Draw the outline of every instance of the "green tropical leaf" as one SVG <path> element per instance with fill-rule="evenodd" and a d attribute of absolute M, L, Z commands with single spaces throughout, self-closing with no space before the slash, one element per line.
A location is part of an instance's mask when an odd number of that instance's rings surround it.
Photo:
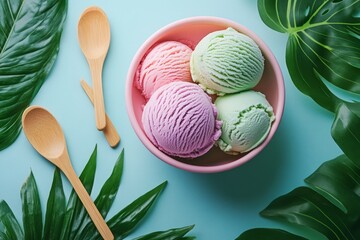
<path fill-rule="evenodd" d="M 360 219 L 360 182 L 360 168 L 356 166 L 353 162 L 344 155 L 341 155 L 335 159 L 324 163 L 312 174 L 307 178 L 305 180 L 312 188 L 321 193 L 342 210 L 346 215 L 350 222 L 356 222 L 357 219 Z"/>
<path fill-rule="evenodd" d="M 112 172 L 110 176 L 102 187 L 98 196 L 95 201 L 95 204 L 102 215 L 105 218 L 110 209 L 117 194 L 119 188 L 120 182 L 122 176 L 124 160 L 124 149 L 119 156 L 116 162 Z M 92 236 L 94 237 L 99 235 L 92 221 L 88 215 L 87 215 L 83 221 L 81 225 L 78 230 L 78 232 L 73 239 L 86 239 L 86 236 Z"/>
<path fill-rule="evenodd" d="M 120 181 L 122 176 L 124 160 L 124 151 L 122 151 L 119 156 L 116 162 L 112 172 L 110 176 L 104 184 L 101 189 L 95 201 L 95 203 L 100 212 L 104 218 L 106 217 L 110 209 L 117 194 L 120 185 Z"/>
<path fill-rule="evenodd" d="M 333 123 L 331 132 L 334 139 L 346 155 L 360 167 L 360 103 L 347 103 L 340 105 L 337 111 L 336 117 Z"/>
<path fill-rule="evenodd" d="M 112 232 L 116 234 L 116 239 L 122 239 L 126 237 L 131 231 L 133 231 L 138 224 L 145 216 L 159 195 L 168 183 L 166 181 L 161 184 L 140 197 L 123 209 L 113 217 L 107 222 Z"/>
<path fill-rule="evenodd" d="M 268 240 L 306 240 L 306 238 L 301 237 L 288 232 L 283 230 L 277 229 L 256 228 L 246 231 L 236 238 L 236 240 L 257 240 L 255 239 Z"/>
<path fill-rule="evenodd" d="M 12 239 L 8 237 L 4 232 L 0 232 L 0 239 L 5 240 L 10 240 Z"/>
<path fill-rule="evenodd" d="M 46 215 L 44 228 L 44 232 L 43 239 L 58 239 L 61 233 L 61 228 L 57 227 L 63 225 L 64 216 L 66 211 L 66 199 L 64 193 L 62 181 L 60 171 L 58 168 L 55 168 L 53 180 L 52 184 L 47 203 Z"/>
<path fill-rule="evenodd" d="M 35 96 L 51 70 L 57 56 L 62 31 L 67 9 L 67 0 L 49 0 L 45 1 L 41 0 L 0 0 L 0 109 L 0 150 L 9 146 L 16 138 L 20 132 L 21 120 L 22 113 Z"/>
<path fill-rule="evenodd" d="M 29 240 L 37 240 L 42 239 L 43 222 L 42 221 L 42 213 L 40 200 L 37 186 L 32 171 L 30 175 L 22 186 L 21 191 L 22 209 L 23 215 L 24 239 Z"/>
<path fill-rule="evenodd" d="M 187 233 L 193 229 L 194 225 L 190 225 L 192 226 L 186 226 L 186 227 L 170 229 L 165 231 L 161 231 L 155 232 L 141 236 L 137 238 L 133 239 L 134 240 L 171 240 L 184 239 L 181 237 L 184 237 Z"/>
<path fill-rule="evenodd" d="M 335 112 L 339 103 L 344 101 L 331 92 L 325 82 L 330 83 L 342 89 L 356 94 L 360 94 L 360 43 L 359 39 L 360 33 L 360 0 L 304 0 L 300 1 L 294 0 L 258 0 L 258 10 L 263 21 L 271 28 L 280 32 L 287 32 L 289 36 L 286 52 L 286 62 L 291 78 L 298 89 L 311 98 L 323 107 L 331 111 Z"/>
<path fill-rule="evenodd" d="M 299 187 L 287 194 L 280 197 L 275 200 L 261 212 L 261 215 L 270 218 L 311 228 L 321 233 L 329 239 L 334 239 L 353 240 L 360 239 L 360 236 L 354 236 L 348 226 L 352 225 L 345 213 L 317 192 L 307 187 Z"/>
<path fill-rule="evenodd" d="M 297 224 L 311 228 L 323 234 L 329 239 L 360 239 L 360 167 L 359 163 L 360 159 L 360 119 L 360 103 L 341 103 L 338 108 L 336 117 L 332 127 L 332 135 L 334 139 L 346 155 L 342 155 L 324 163 L 304 181 L 312 188 L 302 187 L 298 188 L 290 193 L 280 197 L 273 201 L 261 214 L 266 217 L 278 219 L 284 222 Z M 262 234 L 262 230 L 256 229 L 252 229 L 250 234 Z"/>
<path fill-rule="evenodd" d="M 74 190 L 72 190 L 67 205 L 67 210 L 65 216 L 63 228 L 60 239 L 72 239 L 76 234 L 77 230 L 81 225 L 82 221 L 87 217 L 87 213 L 84 207 Z M 95 177 L 96 165 L 97 151 L 97 147 L 96 145 L 91 155 L 89 160 L 84 169 L 79 177 L 85 188 L 90 195 L 91 193 Z"/>
<path fill-rule="evenodd" d="M 23 239 L 24 237 L 23 232 L 20 225 L 14 215 L 12 211 L 8 205 L 5 201 L 1 200 L 0 203 L 0 230 L 1 228 L 0 235 L 0 239 L 5 239 L 3 240 L 10 239 L 8 240 L 19 239 Z"/>
<path fill-rule="evenodd" d="M 21 196 L 23 203 L 23 224 L 24 232 L 6 202 L 0 200 L 0 239 L 5 240 L 19 240 L 24 239 L 28 240 L 48 239 L 55 240 L 59 239 L 64 240 L 70 240 L 79 239 L 88 240 L 101 238 L 94 225 L 74 191 L 71 192 L 67 205 L 67 210 L 65 211 L 66 200 L 64 194 L 60 171 L 56 168 L 54 172 L 54 176 L 47 203 L 46 216 L 43 238 L 42 233 L 43 226 L 40 201 L 37 186 L 32 172 L 21 189 Z M 165 187 L 167 183 L 166 181 L 137 199 L 115 215 L 107 222 L 109 226 L 114 234 L 116 239 L 122 239 L 135 229 L 135 228 L 145 216 L 159 195 Z M 123 170 L 124 158 L 124 151 L 122 151 L 117 160 L 110 176 L 104 184 L 95 202 L 102 215 L 106 217 L 113 203 L 120 185 Z M 196 237 L 185 236 L 194 226 L 170 229 L 166 231 L 156 232 L 143 236 L 137 239 L 163 239 L 192 240 Z M 96 167 L 97 147 L 96 145 L 89 160 L 81 174 L 80 179 L 84 185 L 85 189 L 90 193 L 92 189 L 94 181 Z M 77 229 L 79 234 L 75 233 Z"/>

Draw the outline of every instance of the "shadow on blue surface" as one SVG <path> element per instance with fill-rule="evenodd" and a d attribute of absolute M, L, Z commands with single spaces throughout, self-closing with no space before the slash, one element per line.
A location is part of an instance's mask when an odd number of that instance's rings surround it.
<path fill-rule="evenodd" d="M 277 183 L 278 175 L 285 170 L 283 166 L 287 160 L 287 156 L 284 150 L 284 144 L 289 140 L 288 138 L 286 129 L 282 128 L 282 130 L 278 131 L 267 147 L 256 157 L 238 168 L 225 172 L 213 174 L 193 174 L 187 177 L 193 178 L 193 183 L 203 186 L 197 186 L 203 189 L 205 188 L 218 199 L 220 197 L 227 202 L 248 203 L 253 204 L 257 199 L 263 201 L 266 194 L 270 192 L 273 193 Z"/>

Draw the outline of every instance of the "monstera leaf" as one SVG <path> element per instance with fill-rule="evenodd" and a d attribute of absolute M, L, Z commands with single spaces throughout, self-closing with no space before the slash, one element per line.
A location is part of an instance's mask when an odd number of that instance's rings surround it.
<path fill-rule="evenodd" d="M 62 240 L 74 239 L 81 240 L 89 240 L 102 239 L 77 195 L 72 191 L 68 200 L 66 200 L 59 169 L 55 168 L 54 176 L 47 203 L 45 221 L 43 225 L 41 203 L 37 186 L 34 175 L 31 173 L 25 182 L 21 190 L 21 195 L 23 210 L 23 228 L 19 223 L 8 204 L 4 200 L 0 201 L 0 239 L 9 240 L 37 240 L 41 239 Z M 159 185 L 138 198 L 109 219 L 107 223 L 114 235 L 115 239 L 123 239 L 133 232 L 150 210 L 153 205 L 160 194 L 166 186 L 166 181 Z M 122 151 L 116 162 L 112 172 L 102 187 L 94 203 L 105 219 L 116 197 L 120 184 L 123 170 L 124 160 L 124 151 Z M 190 240 L 196 238 L 191 236 L 186 236 L 192 229 L 194 225 L 153 232 L 136 238 L 136 240 Z M 89 160 L 81 174 L 80 178 L 86 190 L 91 193 L 95 178 L 97 151 L 96 146 Z"/>
<path fill-rule="evenodd" d="M 345 101 L 333 93 L 329 86 L 333 85 L 339 88 L 360 95 L 360 0 L 258 0 L 258 10 L 263 21 L 271 28 L 277 31 L 290 34 L 286 49 L 286 61 L 289 72 L 292 79 L 297 88 L 305 94 L 309 96 L 321 106 L 333 112 L 337 109 L 338 104 Z"/>
<path fill-rule="evenodd" d="M 332 135 L 334 139 L 338 144 L 345 154 L 324 163 L 312 174 L 305 181 L 309 187 L 300 187 L 276 199 L 267 207 L 261 212 L 262 216 L 278 220 L 282 222 L 290 223 L 313 229 L 329 239 L 335 239 L 356 240 L 360 239 L 360 156 L 359 152 L 360 146 L 360 103 L 342 103 L 337 110 L 337 114 L 332 127 Z M 236 239 L 241 240 L 267 239 L 280 239 L 297 240 L 301 237 L 285 231 L 274 229 L 258 229 L 247 230 Z M 272 236 L 269 238 L 263 236 Z"/>
<path fill-rule="evenodd" d="M 58 54 L 60 39 L 67 10 L 67 0 L 0 0 L 0 150 L 4 149 L 14 141 L 20 132 L 20 123 L 23 110 L 28 106 L 39 90 L 45 79 L 48 75 Z"/>
<path fill-rule="evenodd" d="M 338 113 L 333 124 L 332 129 L 332 135 L 337 144 L 338 144 L 346 155 L 351 159 L 360 167 L 360 127 L 359 129 L 360 123 L 360 103 L 348 103 L 339 105 Z"/>

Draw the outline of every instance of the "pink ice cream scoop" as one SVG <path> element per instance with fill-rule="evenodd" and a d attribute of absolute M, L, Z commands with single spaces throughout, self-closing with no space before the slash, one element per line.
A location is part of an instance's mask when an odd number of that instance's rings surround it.
<path fill-rule="evenodd" d="M 167 154 L 172 156 L 176 156 L 184 158 L 194 158 L 204 154 L 212 147 L 221 134 L 221 121 L 216 120 L 217 116 L 217 112 L 209 97 L 197 84 L 179 81 L 167 84 L 155 91 L 145 106 L 142 117 L 142 121 L 145 133 L 153 144 L 162 151 Z"/>
<path fill-rule="evenodd" d="M 184 44 L 176 41 L 166 41 L 157 45 L 148 52 L 143 59 L 138 68 L 135 76 L 136 82 L 136 86 L 142 93 L 147 101 L 155 91 L 162 86 L 168 83 L 176 81 L 184 81 L 191 82 L 190 64 L 190 60 L 192 52 L 191 48 Z"/>

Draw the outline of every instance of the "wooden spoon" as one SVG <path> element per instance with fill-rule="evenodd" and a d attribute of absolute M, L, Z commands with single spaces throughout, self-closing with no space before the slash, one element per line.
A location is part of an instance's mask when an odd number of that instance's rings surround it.
<path fill-rule="evenodd" d="M 120 140 L 120 137 L 116 129 L 111 120 L 105 112 L 106 120 L 106 126 L 103 130 L 103 132 L 110 146 L 114 148 L 115 147 L 119 144 Z M 80 82 L 83 89 L 87 95 L 90 100 L 93 105 L 94 103 L 94 96 L 92 88 L 87 84 L 85 80 L 81 80 Z"/>
<path fill-rule="evenodd" d="M 102 80 L 102 72 L 103 64 L 109 48 L 110 42 L 110 26 L 106 14 L 99 7 L 90 7 L 85 10 L 81 16 L 78 23 L 78 38 L 81 49 L 86 58 L 90 68 L 93 83 L 94 99 L 94 104 L 96 120 L 96 125 L 98 130 L 102 130 L 106 127 L 105 110 L 103 97 Z"/>
<path fill-rule="evenodd" d="M 88 194 L 86 190 L 77 176 L 71 164 L 66 145 L 65 137 L 59 124 L 52 114 L 42 107 L 36 106 L 31 106 L 25 110 L 22 116 L 22 123 L 25 134 L 27 138 L 32 145 L 41 155 L 59 168 L 69 180 L 99 232 L 104 239 L 114 239 L 113 235 L 106 223 Z"/>

